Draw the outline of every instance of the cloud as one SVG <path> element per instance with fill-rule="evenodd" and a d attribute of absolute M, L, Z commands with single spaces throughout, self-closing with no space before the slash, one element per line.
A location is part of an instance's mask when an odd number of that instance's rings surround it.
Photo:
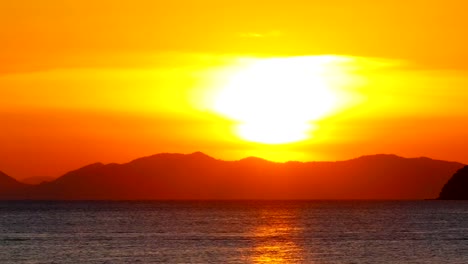
<path fill-rule="evenodd" d="M 267 32 L 249 32 L 241 33 L 240 32 L 239 37 L 244 38 L 270 38 L 279 37 L 283 34 L 279 31 L 271 31 Z"/>

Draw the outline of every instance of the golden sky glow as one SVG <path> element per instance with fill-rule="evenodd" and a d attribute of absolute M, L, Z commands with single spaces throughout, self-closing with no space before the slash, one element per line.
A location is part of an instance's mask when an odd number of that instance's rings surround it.
<path fill-rule="evenodd" d="M 124 162 L 134 158 L 161 152 L 203 152 L 221 159 L 237 159 L 251 155 L 277 160 L 337 160 L 375 153 L 392 153 L 404 156 L 425 156 L 468 163 L 468 106 L 468 34 L 467 2 L 454 0 L 370 1 L 331 0 L 327 1 L 246 1 L 185 0 L 165 1 L 136 0 L 130 1 L 49 0 L 39 1 L 0 1 L 0 170 L 17 177 L 44 175 L 56 176 L 70 169 L 93 162 Z"/>

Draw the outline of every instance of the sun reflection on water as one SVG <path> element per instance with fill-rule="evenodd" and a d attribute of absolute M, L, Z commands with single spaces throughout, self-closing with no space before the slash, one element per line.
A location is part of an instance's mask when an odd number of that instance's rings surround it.
<path fill-rule="evenodd" d="M 290 212 L 284 213 L 273 210 L 266 210 L 261 212 L 259 219 L 259 225 L 253 230 L 256 243 L 255 247 L 253 250 L 252 263 L 300 263 L 304 261 L 303 256 L 304 258 L 303 248 L 295 242 L 301 230 L 301 228 L 296 225 L 295 215 Z"/>

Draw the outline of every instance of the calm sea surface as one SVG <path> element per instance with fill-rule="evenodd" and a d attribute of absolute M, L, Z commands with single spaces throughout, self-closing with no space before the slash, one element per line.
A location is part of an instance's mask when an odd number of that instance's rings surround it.
<path fill-rule="evenodd" d="M 0 263 L 225 263 L 438 263 L 468 263 L 468 202 L 442 201 L 392 202 L 346 201 L 236 202 L 0 202 Z"/>

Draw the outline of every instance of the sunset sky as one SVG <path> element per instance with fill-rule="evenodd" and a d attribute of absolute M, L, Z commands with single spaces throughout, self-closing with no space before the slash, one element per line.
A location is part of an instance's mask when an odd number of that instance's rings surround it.
<path fill-rule="evenodd" d="M 390 153 L 408 157 L 427 157 L 468 163 L 468 2 L 459 0 L 389 0 L 268 1 L 242 0 L 230 1 L 208 0 L 134 0 L 130 1 L 108 0 L 7 0 L 0 3 L 0 170 L 14 177 L 58 176 L 72 169 L 94 162 L 126 162 L 136 158 L 163 152 L 189 153 L 199 151 L 220 159 L 234 160 L 249 156 L 257 156 L 276 161 L 296 160 L 309 161 L 347 159 L 369 154 Z"/>

